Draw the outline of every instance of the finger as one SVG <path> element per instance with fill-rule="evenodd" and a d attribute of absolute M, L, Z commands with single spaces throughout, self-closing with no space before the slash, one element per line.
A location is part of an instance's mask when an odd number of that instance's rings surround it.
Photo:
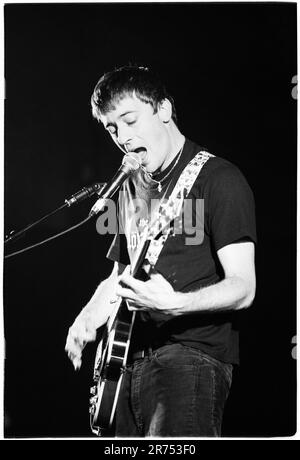
<path fill-rule="evenodd" d="M 92 334 L 85 333 L 85 334 L 81 336 L 76 338 L 75 340 L 75 344 L 81 349 L 83 349 L 87 343 L 88 343 L 95 340 L 95 336 L 96 335 Z"/>
<path fill-rule="evenodd" d="M 81 353 L 73 353 L 75 352 L 68 351 L 68 357 L 71 361 L 75 369 L 80 367 L 81 365 Z"/>
<path fill-rule="evenodd" d="M 151 269 L 149 273 L 150 280 L 151 279 L 158 279 L 167 281 L 166 280 L 158 271 L 157 271 L 153 269 Z"/>
<path fill-rule="evenodd" d="M 121 278 L 125 275 L 125 276 L 129 275 L 129 276 L 131 275 L 130 266 L 127 265 L 121 274 L 119 275 L 117 279 L 118 281 L 119 282 Z"/>
<path fill-rule="evenodd" d="M 120 283 L 124 284 L 133 290 L 136 291 L 142 288 L 144 282 L 137 280 L 129 274 L 127 274 L 123 272 L 123 273 L 120 277 L 119 281 L 119 285 Z"/>
<path fill-rule="evenodd" d="M 69 333 L 67 339 L 65 349 L 68 350 L 73 353 L 81 353 L 82 350 L 87 341 L 90 341 L 90 334 L 80 332 L 82 333 L 78 334 L 80 333 L 75 334 L 74 332 L 73 334 Z"/>
<path fill-rule="evenodd" d="M 87 324 L 83 327 L 74 328 L 70 330 L 69 331 L 68 338 L 72 341 L 81 345 L 81 344 L 95 340 L 96 336 L 96 329 L 91 325 Z"/>
<path fill-rule="evenodd" d="M 129 311 L 136 311 L 143 310 L 147 310 L 147 308 L 143 307 L 137 303 L 133 301 L 129 300 L 126 300 L 127 307 Z"/>
<path fill-rule="evenodd" d="M 151 271 L 149 275 L 149 280 L 147 281 L 148 285 L 153 283 L 157 286 L 164 289 L 171 290 L 173 289 L 171 285 L 160 273 L 156 272 L 151 273 Z"/>
<path fill-rule="evenodd" d="M 131 269 L 130 265 L 127 265 L 124 270 L 123 273 L 128 274 L 130 275 L 131 273 Z"/>
<path fill-rule="evenodd" d="M 70 342 L 66 344 L 65 350 L 68 354 L 71 359 L 72 356 L 76 356 L 81 355 L 81 353 L 82 347 L 80 347 L 76 344 L 74 342 Z"/>
<path fill-rule="evenodd" d="M 138 311 L 143 309 L 141 308 L 139 308 L 129 305 L 127 307 L 129 311 Z"/>
<path fill-rule="evenodd" d="M 71 348 L 72 348 L 74 341 L 72 337 L 71 338 L 70 333 L 67 337 L 66 341 L 65 348 L 66 351 L 70 349 Z"/>
<path fill-rule="evenodd" d="M 80 358 L 77 357 L 72 360 L 72 361 L 74 368 L 75 371 L 79 370 L 81 366 L 82 362 Z"/>
<path fill-rule="evenodd" d="M 78 336 L 73 336 L 69 334 L 68 338 L 67 339 L 65 348 L 66 350 L 70 350 L 71 353 L 75 352 L 81 348 L 81 341 Z"/>
<path fill-rule="evenodd" d="M 148 276 L 151 271 L 152 267 L 148 260 L 145 260 L 145 261 L 142 268 L 143 268 L 143 269 Z"/>
<path fill-rule="evenodd" d="M 133 300 L 133 302 L 137 298 L 135 293 L 130 289 L 125 288 L 120 286 L 118 286 L 116 291 L 118 296 L 119 296 L 125 299 Z"/>

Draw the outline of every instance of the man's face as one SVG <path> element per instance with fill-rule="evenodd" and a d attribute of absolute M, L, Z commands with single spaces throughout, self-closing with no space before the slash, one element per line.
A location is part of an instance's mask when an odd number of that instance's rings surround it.
<path fill-rule="evenodd" d="M 147 171 L 151 173 L 159 169 L 164 163 L 170 151 L 170 140 L 166 120 L 166 110 L 160 106 L 156 114 L 151 104 L 142 102 L 134 95 L 129 95 L 120 100 L 115 109 L 101 115 L 101 120 L 104 126 L 109 132 L 113 140 L 116 144 L 124 153 L 133 152 L 137 153 L 140 157 L 141 163 L 145 167 Z"/>

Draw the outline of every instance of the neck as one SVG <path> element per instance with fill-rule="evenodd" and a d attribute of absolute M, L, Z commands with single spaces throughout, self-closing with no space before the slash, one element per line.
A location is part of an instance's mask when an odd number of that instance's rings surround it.
<path fill-rule="evenodd" d="M 165 170 L 173 160 L 175 157 L 183 147 L 185 141 L 185 137 L 182 134 L 177 127 L 173 121 L 171 125 L 170 123 L 169 132 L 169 138 L 170 144 L 169 153 L 167 154 L 165 159 L 160 169 L 161 172 Z"/>

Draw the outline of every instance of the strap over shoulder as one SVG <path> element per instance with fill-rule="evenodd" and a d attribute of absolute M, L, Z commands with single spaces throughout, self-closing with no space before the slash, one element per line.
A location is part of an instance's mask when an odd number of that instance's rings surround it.
<path fill-rule="evenodd" d="M 202 168 L 208 160 L 215 156 L 206 151 L 199 151 L 193 158 L 184 169 L 181 174 L 171 194 L 166 202 L 162 200 L 150 224 L 148 231 L 148 236 L 151 240 L 145 259 L 147 259 L 152 266 L 155 265 L 162 249 L 170 233 L 171 229 L 170 225 L 180 214 L 183 207 L 184 200 L 188 195 L 192 187 Z"/>

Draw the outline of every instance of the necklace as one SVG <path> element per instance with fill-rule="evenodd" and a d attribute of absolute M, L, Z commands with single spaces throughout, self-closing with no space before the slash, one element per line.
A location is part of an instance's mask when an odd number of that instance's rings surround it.
<path fill-rule="evenodd" d="M 183 150 L 184 144 L 183 144 L 175 162 L 171 169 L 168 172 L 165 176 L 158 181 L 157 180 L 153 178 L 151 173 L 147 173 L 150 177 L 152 181 L 153 181 L 157 184 L 157 188 L 159 193 L 162 191 L 162 187 L 161 183 L 165 181 L 166 179 L 171 173 L 175 168 L 181 156 Z"/>

